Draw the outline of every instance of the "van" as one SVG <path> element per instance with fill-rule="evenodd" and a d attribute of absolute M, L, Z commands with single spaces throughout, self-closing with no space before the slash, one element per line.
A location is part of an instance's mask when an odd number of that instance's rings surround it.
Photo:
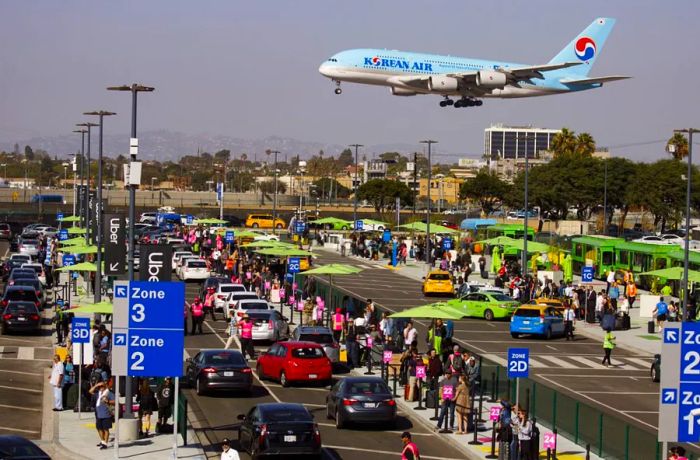
<path fill-rule="evenodd" d="M 273 223 L 273 216 L 270 214 L 249 214 L 246 219 L 245 224 L 246 227 L 257 228 L 270 228 L 282 229 L 286 227 L 284 220 L 278 218 L 274 219 L 274 226 Z"/>

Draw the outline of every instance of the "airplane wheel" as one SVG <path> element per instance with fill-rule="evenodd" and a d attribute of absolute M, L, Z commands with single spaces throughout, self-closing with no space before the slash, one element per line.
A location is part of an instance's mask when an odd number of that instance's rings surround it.
<path fill-rule="evenodd" d="M 455 108 L 461 108 L 462 106 L 462 102 L 458 100 L 458 101 L 455 102 L 454 105 Z"/>
<path fill-rule="evenodd" d="M 483 105 L 483 101 L 481 100 L 477 100 L 475 103 L 476 106 L 479 107 Z"/>
<path fill-rule="evenodd" d="M 340 95 L 342 93 L 342 89 L 340 88 L 336 88 L 334 91 L 336 95 Z"/>
<path fill-rule="evenodd" d="M 446 101 L 440 101 L 439 103 L 440 107 L 446 107 L 447 105 Z"/>

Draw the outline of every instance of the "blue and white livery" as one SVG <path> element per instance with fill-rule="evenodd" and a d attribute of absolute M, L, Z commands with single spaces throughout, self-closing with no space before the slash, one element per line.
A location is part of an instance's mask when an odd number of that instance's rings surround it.
<path fill-rule="evenodd" d="M 343 51 L 331 57 L 320 66 L 319 72 L 336 83 L 335 94 L 341 94 L 341 81 L 390 87 L 391 94 L 399 96 L 413 96 L 419 94 L 435 94 L 445 97 L 440 103 L 441 107 L 452 105 L 456 107 L 479 106 L 483 104 L 480 98 L 490 97 L 503 98 L 530 97 L 566 93 L 598 88 L 604 83 L 631 77 L 618 75 L 588 78 L 588 73 L 598 57 L 615 22 L 613 18 L 598 18 L 577 36 L 548 63 L 541 65 L 527 65 L 496 61 L 380 49 L 356 49 Z M 460 98 L 455 101 L 452 96 Z"/>

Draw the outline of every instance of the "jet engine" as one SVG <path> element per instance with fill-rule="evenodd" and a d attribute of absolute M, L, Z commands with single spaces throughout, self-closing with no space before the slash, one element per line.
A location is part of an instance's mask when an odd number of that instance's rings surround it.
<path fill-rule="evenodd" d="M 391 94 L 397 96 L 413 96 L 417 94 L 416 92 L 408 89 L 397 87 L 392 86 L 391 89 Z"/>
<path fill-rule="evenodd" d="M 506 76 L 504 73 L 495 71 L 479 71 L 476 76 L 476 82 L 477 86 L 485 88 L 503 88 L 506 84 Z"/>
<path fill-rule="evenodd" d="M 457 91 L 459 86 L 459 79 L 452 77 L 441 76 L 431 76 L 428 82 L 428 87 L 430 91 L 441 92 L 450 92 Z"/>

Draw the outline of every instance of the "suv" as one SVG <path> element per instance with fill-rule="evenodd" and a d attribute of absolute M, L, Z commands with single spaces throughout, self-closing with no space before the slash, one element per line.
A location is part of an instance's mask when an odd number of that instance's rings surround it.
<path fill-rule="evenodd" d="M 26 301 L 33 302 L 37 309 L 41 304 L 36 291 L 28 286 L 9 286 L 7 287 L 0 303 L 3 307 L 8 305 L 9 302 L 20 301 Z"/>
<path fill-rule="evenodd" d="M 270 214 L 249 214 L 246 219 L 245 224 L 246 227 L 259 228 L 271 228 L 282 229 L 286 227 L 284 220 L 278 218 L 274 219 L 274 225 L 273 222 L 273 216 Z"/>
<path fill-rule="evenodd" d="M 319 344 L 323 347 L 324 351 L 332 363 L 339 363 L 339 344 L 335 341 L 331 329 L 327 327 L 311 326 L 298 326 L 293 332 L 290 338 L 291 341 L 313 342 Z"/>

